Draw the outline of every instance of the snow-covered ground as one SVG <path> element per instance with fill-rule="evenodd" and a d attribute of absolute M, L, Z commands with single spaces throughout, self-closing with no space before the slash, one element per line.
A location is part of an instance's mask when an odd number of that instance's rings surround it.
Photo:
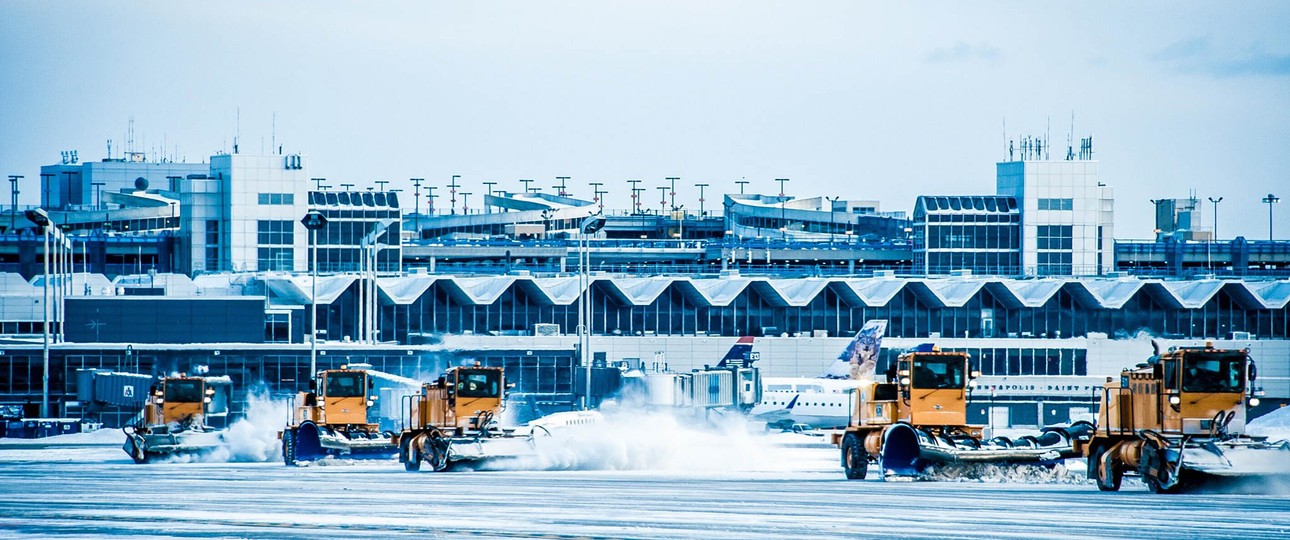
<path fill-rule="evenodd" d="M 885 482 L 880 480 L 844 481 L 836 451 L 818 437 L 795 434 L 758 435 L 729 426 L 705 431 L 657 418 L 619 418 L 600 431 L 575 434 L 580 449 L 562 448 L 533 461 L 512 463 L 494 471 L 408 473 L 396 461 L 336 462 L 336 466 L 288 468 L 277 462 L 167 462 L 136 466 L 119 447 L 124 436 L 113 430 L 38 441 L 0 441 L 0 537 L 133 535 L 153 537 L 208 536 L 242 537 L 571 536 L 626 538 L 811 538 L 927 537 L 1018 538 L 1113 537 L 1290 538 L 1290 491 L 1260 495 L 1214 494 L 1154 495 L 1129 480 L 1121 493 L 1100 493 L 1074 468 L 1023 478 L 1008 476 L 953 482 Z"/>

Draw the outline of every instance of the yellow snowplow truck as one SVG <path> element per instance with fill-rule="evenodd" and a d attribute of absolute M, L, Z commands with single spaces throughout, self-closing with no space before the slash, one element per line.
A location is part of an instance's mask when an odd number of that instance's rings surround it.
<path fill-rule="evenodd" d="M 401 387 L 415 388 L 420 382 L 368 369 L 367 364 L 354 364 L 337 369 L 320 371 L 312 382 L 310 391 L 299 393 L 292 402 L 292 415 L 283 431 L 279 433 L 284 463 L 290 466 L 331 456 L 377 459 L 392 457 L 395 449 L 390 443 L 390 435 L 393 431 L 390 406 L 382 407 L 382 402 L 402 396 L 390 392 Z"/>
<path fill-rule="evenodd" d="M 832 444 L 840 446 L 842 465 L 847 479 L 864 479 L 871 461 L 879 464 L 885 476 L 921 476 L 932 466 L 960 463 L 1010 463 L 1049 464 L 1078 455 L 1071 441 L 1087 435 L 1093 426 L 1082 421 L 1069 426 L 1045 428 L 1039 436 L 1024 436 L 1014 440 L 998 436 L 985 441 L 982 436 L 984 426 L 967 424 L 966 414 L 971 392 L 979 373 L 971 370 L 968 353 L 944 352 L 927 344 L 901 355 L 888 372 L 888 381 L 861 384 L 853 401 L 850 424 L 845 430 L 832 435 Z"/>
<path fill-rule="evenodd" d="M 420 395 L 405 397 L 404 414 L 404 429 L 391 440 L 399 451 L 399 458 L 408 471 L 418 471 L 424 461 L 435 471 L 443 471 L 458 463 L 510 457 L 532 452 L 531 435 L 518 435 L 512 430 L 503 428 L 496 422 L 504 407 L 506 386 L 503 369 L 495 367 L 478 366 L 449 368 L 439 379 L 423 386 Z"/>
<path fill-rule="evenodd" d="M 1173 493 L 1230 481 L 1290 474 L 1290 441 L 1268 442 L 1265 438 L 1246 435 L 1247 407 L 1259 404 L 1253 385 L 1258 373 L 1246 350 L 1220 350 L 1207 346 L 1175 348 L 1150 358 L 1148 362 L 1123 371 L 1117 381 L 1110 378 L 1103 388 L 1095 433 L 1079 445 L 1088 460 L 1089 475 L 1102 491 L 1118 491 L 1124 474 L 1138 475 L 1153 493 Z"/>
<path fill-rule="evenodd" d="M 199 377 L 177 376 L 162 378 L 151 388 L 143 409 L 132 424 L 125 428 L 126 440 L 122 448 L 137 463 L 145 463 L 156 457 L 179 454 L 200 454 L 213 450 L 221 444 L 217 429 L 207 424 L 208 415 L 227 413 L 227 396 L 217 396 L 216 386 L 230 386 L 231 380 L 226 377 Z"/>

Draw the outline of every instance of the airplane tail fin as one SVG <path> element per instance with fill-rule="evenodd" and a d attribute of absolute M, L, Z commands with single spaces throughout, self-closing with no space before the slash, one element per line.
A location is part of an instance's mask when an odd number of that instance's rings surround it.
<path fill-rule="evenodd" d="M 879 319 L 868 321 L 830 367 L 822 377 L 826 378 L 858 380 L 863 379 L 873 379 L 875 375 L 876 362 L 881 346 L 881 341 L 886 329 L 888 321 Z"/>
<path fill-rule="evenodd" d="M 733 363 L 749 368 L 754 360 L 752 353 L 754 338 L 750 336 L 744 336 L 739 339 L 724 356 L 717 365 L 719 367 L 725 367 Z"/>

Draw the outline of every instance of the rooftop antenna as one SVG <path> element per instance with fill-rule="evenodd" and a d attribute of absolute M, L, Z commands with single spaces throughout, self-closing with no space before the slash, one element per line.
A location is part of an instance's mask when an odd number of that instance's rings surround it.
<path fill-rule="evenodd" d="M 127 152 L 132 153 L 134 152 L 134 119 L 132 115 L 129 117 L 128 126 Z"/>
<path fill-rule="evenodd" d="M 277 148 L 276 137 L 276 111 L 273 111 L 272 115 L 271 126 L 271 145 L 270 147 L 271 151 Z"/>
<path fill-rule="evenodd" d="M 1044 160 L 1050 160 L 1050 150 L 1051 146 L 1050 142 L 1051 126 L 1051 119 L 1050 115 L 1047 119 L 1047 123 L 1045 135 L 1044 146 Z"/>
<path fill-rule="evenodd" d="M 111 139 L 107 139 L 107 159 L 110 160 L 112 159 L 112 150 L 111 152 L 112 141 Z"/>
<path fill-rule="evenodd" d="M 1068 134 L 1068 140 L 1066 160 L 1068 161 L 1073 160 L 1074 154 L 1073 155 L 1074 124 L 1074 112 L 1072 109 L 1071 115 L 1070 130 Z"/>
<path fill-rule="evenodd" d="M 1004 150 L 1008 157 L 1008 161 L 1011 161 L 1012 157 L 1011 145 L 1008 140 L 1007 134 L 1006 123 L 1006 115 L 1002 120 L 1003 136 Z"/>
<path fill-rule="evenodd" d="M 236 110 L 236 114 L 235 135 L 233 145 L 233 153 L 238 155 L 239 151 L 240 127 L 240 106 Z"/>

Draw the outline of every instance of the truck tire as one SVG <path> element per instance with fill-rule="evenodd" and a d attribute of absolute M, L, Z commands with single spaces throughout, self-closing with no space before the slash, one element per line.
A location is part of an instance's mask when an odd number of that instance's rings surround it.
<path fill-rule="evenodd" d="M 1089 467 L 1090 475 L 1094 477 L 1095 482 L 1100 491 L 1109 492 L 1118 491 L 1121 486 L 1123 475 L 1122 469 L 1114 463 L 1113 455 L 1104 447 L 1098 447 L 1089 458 Z"/>
<path fill-rule="evenodd" d="M 420 450 L 415 439 L 405 442 L 404 459 L 405 470 L 411 472 L 416 472 L 420 470 L 422 458 Z"/>
<path fill-rule="evenodd" d="M 282 436 L 282 455 L 285 466 L 296 466 L 295 431 L 288 429 L 283 431 Z"/>
<path fill-rule="evenodd" d="M 842 456 L 842 463 L 846 478 L 850 480 L 862 480 L 866 477 L 869 463 L 868 455 L 859 436 L 855 433 L 848 433 L 844 436 L 841 448 Z"/>

